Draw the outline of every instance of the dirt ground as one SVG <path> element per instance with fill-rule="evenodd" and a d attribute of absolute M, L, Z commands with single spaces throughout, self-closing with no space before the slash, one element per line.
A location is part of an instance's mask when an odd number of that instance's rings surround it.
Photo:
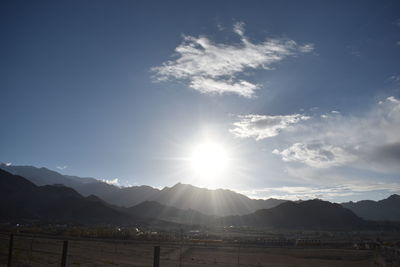
<path fill-rule="evenodd" d="M 206 246 L 186 245 L 181 246 L 167 243 L 161 243 L 160 262 L 161 267 L 181 266 L 186 267 L 198 267 L 213 266 L 226 267 L 239 266 L 243 267 L 258 266 L 285 267 L 283 266 L 298 267 L 325 266 L 356 267 L 379 266 L 373 251 L 367 250 L 289 247 L 285 248 L 271 248 L 235 246 L 211 245 Z M 67 266 L 140 266 L 147 267 L 153 265 L 153 252 L 155 243 L 141 242 L 103 241 L 69 240 Z M 62 240 L 42 238 L 16 237 L 14 241 L 13 266 L 61 266 Z M 8 240 L 4 237 L 0 242 L 0 266 L 7 266 Z"/>

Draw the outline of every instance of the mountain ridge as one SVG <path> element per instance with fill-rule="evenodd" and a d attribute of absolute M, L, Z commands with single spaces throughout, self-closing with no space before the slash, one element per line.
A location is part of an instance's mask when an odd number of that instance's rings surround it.
<path fill-rule="evenodd" d="M 396 194 L 392 194 L 392 195 L 385 199 L 380 200 L 376 201 L 372 200 L 363 200 L 355 202 L 347 202 L 341 203 L 341 205 L 351 210 L 361 217 L 368 220 L 379 220 L 396 221 L 400 221 L 400 195 Z"/>
<path fill-rule="evenodd" d="M 0 217 L 2 221 L 27 220 L 37 220 L 43 222 L 58 222 L 81 223 L 102 223 L 119 223 L 123 224 L 128 223 L 142 222 L 144 221 L 134 216 L 123 213 L 107 206 L 96 198 L 90 197 L 85 197 L 81 195 L 73 189 L 65 186 L 55 185 L 51 185 L 37 186 L 23 177 L 9 173 L 0 169 Z"/>
<path fill-rule="evenodd" d="M 275 207 L 289 201 L 278 199 L 252 199 L 244 195 L 228 189 L 212 189 L 197 187 L 189 184 L 179 183 L 169 187 L 167 186 L 160 190 L 146 185 L 127 187 L 118 187 L 93 178 L 83 178 L 76 176 L 64 175 L 46 168 L 39 168 L 32 166 L 18 166 L 14 165 L 0 164 L 0 169 L 6 169 L 27 179 L 37 185 L 62 184 L 75 190 L 82 195 L 87 197 L 91 195 L 96 196 L 106 203 L 114 208 L 118 206 L 130 208 L 145 201 L 155 201 L 169 207 L 173 207 L 183 210 L 195 210 L 202 214 L 209 216 L 217 216 L 246 215 L 261 209 L 266 209 Z M 400 221 L 400 195 L 394 194 L 387 198 L 378 201 L 368 200 L 363 200 L 355 202 L 348 202 L 340 203 L 342 206 L 351 210 L 360 217 L 367 220 L 377 220 Z M 296 201 L 299 203 L 304 201 Z"/>
<path fill-rule="evenodd" d="M 228 189 L 212 189 L 202 188 L 187 184 L 178 183 L 170 187 L 165 187 L 161 190 L 147 186 L 136 186 L 120 188 L 92 178 L 82 178 L 84 182 L 81 184 L 78 176 L 66 176 L 46 168 L 39 168 L 32 166 L 23 166 L 0 164 L 0 168 L 10 172 L 24 177 L 38 185 L 53 184 L 62 184 L 71 187 L 84 196 L 95 195 L 107 202 L 114 205 L 122 206 L 127 208 L 139 204 L 144 201 L 156 201 L 164 204 L 168 206 L 173 206 L 182 209 L 193 209 L 205 214 L 212 215 L 242 215 L 264 208 L 271 208 L 288 200 L 270 199 L 252 199 L 246 196 Z M 40 174 L 44 177 L 41 181 Z M 50 179 L 54 176 L 54 181 Z M 215 201 L 210 203 L 210 199 Z M 74 179 L 69 178 L 74 177 Z"/>
<path fill-rule="evenodd" d="M 242 216 L 232 216 L 224 217 L 219 220 L 219 224 L 232 226 L 245 227 L 272 228 L 279 228 L 325 230 L 329 230 L 358 229 L 365 226 L 365 221 L 349 210 L 336 203 L 316 199 L 299 202 L 286 202 L 270 209 L 262 209 L 250 214 Z"/>

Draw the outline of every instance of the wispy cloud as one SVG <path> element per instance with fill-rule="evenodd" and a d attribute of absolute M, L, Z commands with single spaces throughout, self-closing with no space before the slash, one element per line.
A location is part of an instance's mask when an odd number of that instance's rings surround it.
<path fill-rule="evenodd" d="M 359 57 L 361 56 L 361 52 L 360 51 L 357 47 L 353 45 L 350 45 L 346 47 L 350 55 L 351 54 L 352 56 Z"/>
<path fill-rule="evenodd" d="M 294 200 L 303 199 L 313 199 L 317 198 L 329 200 L 330 199 L 335 199 L 339 197 L 344 197 L 353 196 L 364 193 L 379 191 L 385 191 L 389 193 L 396 193 L 400 192 L 400 185 L 395 183 L 387 183 L 377 182 L 363 183 L 351 183 L 339 185 L 327 186 L 293 186 L 273 187 L 242 191 L 240 192 L 251 197 L 256 197 L 264 196 L 282 199 Z"/>
<path fill-rule="evenodd" d="M 119 186 L 119 179 L 117 178 L 113 179 L 109 179 L 111 180 L 104 179 L 101 181 L 108 184 L 113 185 Z"/>
<path fill-rule="evenodd" d="M 390 81 L 396 84 L 400 84 L 400 75 L 393 75 L 389 77 L 389 81 Z M 400 41 L 399 40 L 398 45 L 400 45 Z"/>
<path fill-rule="evenodd" d="M 66 169 L 69 167 L 65 165 L 63 166 L 56 166 L 57 169 L 62 170 Z"/>
<path fill-rule="evenodd" d="M 239 121 L 234 123 L 234 128 L 228 130 L 233 134 L 238 137 L 245 138 L 251 137 L 257 140 L 261 140 L 267 138 L 276 136 L 283 130 L 303 120 L 308 120 L 310 117 L 299 114 L 273 116 L 269 115 L 263 115 L 252 114 L 248 115 L 238 116 Z"/>
<path fill-rule="evenodd" d="M 292 138 L 297 140 L 289 147 L 281 150 L 275 149 L 273 153 L 281 156 L 282 160 L 288 162 L 299 162 L 312 167 L 321 168 L 326 168 L 336 166 L 350 166 L 365 169 L 372 169 L 376 171 L 387 172 L 400 171 L 400 100 L 392 96 L 376 104 L 372 109 L 361 116 L 345 116 L 339 113 L 334 113 L 318 118 L 314 118 L 298 132 L 294 133 Z"/>
<path fill-rule="evenodd" d="M 267 39 L 263 42 L 259 43 L 252 43 L 245 35 L 245 23 L 239 22 L 234 25 L 233 30 L 240 38 L 240 43 L 232 44 L 217 43 L 204 36 L 195 37 L 191 36 L 183 36 L 183 42 L 175 49 L 176 55 L 176 59 L 168 61 L 158 66 L 151 69 L 156 73 L 155 78 L 158 81 L 165 81 L 171 79 L 183 80 L 188 82 L 189 87 L 202 93 L 214 94 L 233 93 L 248 98 L 254 96 L 255 91 L 261 87 L 260 85 L 250 81 L 237 77 L 245 71 L 253 69 L 271 69 L 273 64 L 278 62 L 290 56 L 295 56 L 301 53 L 311 52 L 313 49 L 313 44 L 298 45 L 295 41 L 288 39 Z"/>

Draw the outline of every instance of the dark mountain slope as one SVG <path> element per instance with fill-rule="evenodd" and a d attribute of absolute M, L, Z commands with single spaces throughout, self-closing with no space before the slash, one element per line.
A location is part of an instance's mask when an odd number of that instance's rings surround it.
<path fill-rule="evenodd" d="M 99 180 L 92 178 L 83 178 L 75 176 L 64 175 L 46 168 L 38 168 L 31 166 L 20 166 L 0 164 L 0 169 L 2 169 L 13 174 L 22 176 L 38 186 L 61 184 L 74 189 L 82 195 L 84 196 L 95 195 L 112 204 L 127 207 L 139 204 L 144 201 L 152 199 L 159 190 L 148 186 L 136 186 L 124 188 L 120 188 L 116 186 L 108 184 Z"/>
<path fill-rule="evenodd" d="M 356 214 L 361 217 L 368 220 L 385 221 L 400 221 L 400 195 L 394 194 L 387 198 L 379 201 L 366 200 L 355 202 L 351 202 L 341 203 L 342 206 L 351 210 Z"/>
<path fill-rule="evenodd" d="M 259 200 L 251 199 L 241 194 L 228 190 L 222 189 L 212 190 L 204 188 L 201 188 L 190 185 L 179 183 L 172 187 L 166 187 L 160 191 L 160 192 L 153 200 L 163 204 L 167 206 L 171 206 L 186 210 L 187 209 L 191 209 L 196 210 L 204 214 L 214 215 L 219 216 L 232 215 L 236 214 L 241 215 L 250 213 L 260 209 L 273 207 L 281 203 L 287 202 L 284 200 L 271 199 L 265 200 Z"/>
<path fill-rule="evenodd" d="M 36 220 L 52 222 L 75 223 L 115 223 L 126 224 L 140 222 L 137 217 L 123 213 L 107 206 L 96 198 L 86 198 L 82 196 L 74 190 L 70 188 L 62 186 L 44 186 L 38 187 L 21 176 L 13 175 L 0 169 L 0 218 L 4 221 L 27 220 Z"/>
<path fill-rule="evenodd" d="M 10 173 L 24 177 L 36 185 L 40 186 L 45 185 L 62 184 L 69 187 L 84 184 L 98 182 L 95 178 L 82 178 L 80 177 L 63 175 L 55 171 L 53 171 L 43 167 L 42 168 L 38 168 L 31 166 L 23 166 L 7 165 L 0 162 L 0 168 Z"/>
<path fill-rule="evenodd" d="M 210 224 L 214 221 L 215 217 L 206 215 L 194 210 L 184 210 L 173 207 L 165 206 L 157 202 L 153 201 L 146 201 L 139 204 L 128 209 L 128 212 L 133 215 L 142 217 L 162 220 L 179 223 L 193 225 L 193 224 L 206 225 Z"/>
<path fill-rule="evenodd" d="M 130 207 L 138 204 L 144 201 L 155 199 L 160 190 L 149 186 L 133 186 L 131 187 L 120 188 L 118 191 L 114 191 L 106 194 L 102 194 L 101 197 L 107 202 L 126 207 Z"/>
<path fill-rule="evenodd" d="M 222 218 L 219 220 L 219 224 L 226 225 L 259 227 L 260 228 L 281 228 L 318 229 L 355 229 L 364 226 L 364 221 L 349 210 L 344 208 L 338 204 L 331 203 L 326 201 L 318 200 L 309 200 L 298 203 L 290 202 L 283 203 L 276 207 L 269 209 L 263 209 L 247 215 L 241 216 L 231 216 Z"/>

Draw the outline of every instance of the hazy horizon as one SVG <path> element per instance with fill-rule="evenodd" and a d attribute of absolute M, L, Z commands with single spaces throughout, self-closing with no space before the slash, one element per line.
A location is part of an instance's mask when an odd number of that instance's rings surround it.
<path fill-rule="evenodd" d="M 363 199 L 365 198 L 344 200 L 340 202 L 335 202 L 330 199 L 326 199 L 318 197 L 302 198 L 295 195 L 287 196 L 274 196 L 274 195 L 262 197 L 253 197 L 251 192 L 242 191 L 233 188 L 215 187 L 206 187 L 199 185 L 186 183 L 179 181 L 173 184 L 166 185 L 157 187 L 150 185 L 146 184 L 124 185 L 120 185 L 117 180 L 113 180 L 103 179 L 99 177 L 95 177 L 91 176 L 83 177 L 78 174 L 66 174 L 61 171 L 63 170 L 56 170 L 41 166 L 21 165 L 16 165 L 9 163 L 0 163 L 8 166 L 19 166 L 41 168 L 45 168 L 49 170 L 54 171 L 63 175 L 68 175 L 83 178 L 92 178 L 98 181 L 102 182 L 121 188 L 148 186 L 160 190 L 173 187 L 179 184 L 193 186 L 201 189 L 214 190 L 229 190 L 246 196 L 252 199 L 265 199 L 263 200 L 272 199 L 279 199 L 295 201 L 300 200 L 304 200 L 319 199 L 329 201 L 336 203 L 341 203 L 351 201 L 371 200 L 378 201 L 387 198 L 397 193 L 392 193 L 387 195 L 383 195 L 381 198 L 373 199 Z"/>

